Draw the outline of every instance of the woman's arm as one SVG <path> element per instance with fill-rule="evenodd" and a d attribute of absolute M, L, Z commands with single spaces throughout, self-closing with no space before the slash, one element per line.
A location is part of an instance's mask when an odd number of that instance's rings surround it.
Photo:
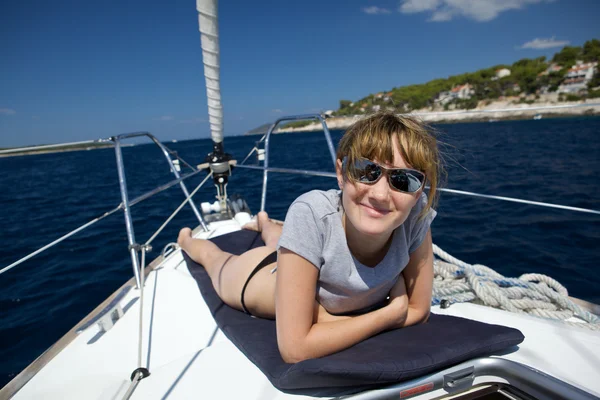
<path fill-rule="evenodd" d="M 408 310 L 408 297 L 406 293 L 406 287 L 403 275 L 400 274 L 397 281 L 390 291 L 388 305 L 395 303 L 390 307 L 397 311 L 396 318 L 395 317 L 397 324 L 391 328 L 396 328 L 396 326 L 401 325 L 406 318 L 406 314 Z M 362 314 L 348 315 L 337 315 L 331 314 L 321 305 L 315 300 L 314 323 L 321 322 L 329 322 L 347 319 L 354 318 Z"/>
<path fill-rule="evenodd" d="M 382 331 L 393 328 L 405 319 L 401 316 L 406 314 L 406 309 L 402 310 L 402 302 L 397 300 L 378 310 L 350 318 L 326 322 L 315 322 L 315 303 L 318 272 L 314 265 L 299 255 L 281 247 L 278 259 L 278 264 L 275 302 L 276 306 L 276 320 L 278 344 L 281 355 L 285 362 L 293 363 L 312 358 L 316 358 L 331 354 L 347 348 Z"/>
<path fill-rule="evenodd" d="M 429 230 L 420 246 L 411 254 L 409 262 L 402 273 L 404 277 L 405 287 L 405 292 L 402 294 L 402 288 L 398 288 L 394 287 L 390 293 L 390 299 L 400 296 L 408 296 L 408 310 L 405 320 L 396 326 L 396 328 L 404 327 L 420 323 L 425 322 L 429 316 L 431 304 L 434 272 L 433 271 L 433 256 L 431 230 Z"/>

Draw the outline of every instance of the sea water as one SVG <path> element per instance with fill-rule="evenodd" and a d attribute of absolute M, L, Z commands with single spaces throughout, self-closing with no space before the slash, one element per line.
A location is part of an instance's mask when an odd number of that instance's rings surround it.
<path fill-rule="evenodd" d="M 441 125 L 436 126 L 446 159 L 448 175 L 445 186 L 454 189 L 600 210 L 600 117 Z M 0 276 L 0 387 L 4 385 L 133 275 L 123 214 L 119 211 L 69 239 Z M 506 276 L 515 277 L 527 272 L 536 272 L 552 276 L 568 288 L 570 295 L 600 304 L 600 216 L 446 193 L 441 193 L 437 215 L 432 227 L 434 243 L 465 262 L 484 264 Z M 0 269 L 117 206 L 121 202 L 114 150 L 104 149 L 4 158 L 0 158 Z M 273 135 L 271 142 L 270 166 L 333 171 L 333 165 L 322 132 Z M 123 149 L 130 200 L 173 178 L 162 155 L 155 145 L 138 145 Z M 335 179 L 272 173 L 269 177 L 266 209 L 273 218 L 284 219 L 287 207 L 297 196 L 310 189 L 327 189 L 337 186 Z M 132 207 L 132 212 L 137 243 L 145 243 L 186 197 L 176 186 Z M 260 208 L 262 172 L 236 168 L 229 182 L 228 194 L 243 194 L 254 213 Z M 185 207 L 154 241 L 150 259 L 156 257 L 167 243 L 175 241 L 179 229 L 184 226 L 196 226 L 198 222 L 189 207 Z M 192 165 L 200 164 L 213 147 L 209 139 L 166 144 Z M 225 149 L 241 162 L 261 136 L 239 136 L 225 138 Z M 198 202 L 215 200 L 215 189 L 210 181 L 194 196 Z M 185 182 L 191 192 L 205 176 L 200 174 Z M 335 144 L 343 132 L 332 131 Z M 247 162 L 257 163 L 254 153 Z"/>

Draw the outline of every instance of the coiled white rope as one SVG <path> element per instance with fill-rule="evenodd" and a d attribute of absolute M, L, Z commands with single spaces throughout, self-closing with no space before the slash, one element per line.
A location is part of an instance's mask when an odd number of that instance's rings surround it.
<path fill-rule="evenodd" d="M 584 309 L 569 299 L 567 289 L 554 279 L 543 274 L 525 274 L 517 278 L 507 278 L 486 266 L 477 264 L 473 265 L 468 264 L 452 256 L 433 244 L 433 252 L 439 259 L 434 260 L 434 283 L 432 304 L 437 305 L 443 302 L 449 304 L 461 302 L 472 302 L 517 313 L 524 313 L 544 318 L 556 320 L 572 325 L 600 331 L 600 318 Z M 565 321 L 573 317 L 576 317 L 588 323 Z"/>

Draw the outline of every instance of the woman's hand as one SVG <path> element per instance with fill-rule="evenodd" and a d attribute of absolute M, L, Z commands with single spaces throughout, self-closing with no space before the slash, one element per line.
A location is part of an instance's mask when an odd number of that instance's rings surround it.
<path fill-rule="evenodd" d="M 433 268 L 433 252 L 432 247 L 431 232 L 428 231 L 422 243 L 414 252 L 410 254 L 410 260 L 402 274 L 405 280 L 405 289 L 407 294 L 408 304 L 408 313 L 403 326 L 409 326 L 425 322 L 429 318 L 431 304 L 434 273 Z"/>
<path fill-rule="evenodd" d="M 391 302 L 398 299 L 405 297 L 407 298 L 407 293 L 405 280 L 403 274 L 399 274 L 398 280 L 397 281 L 394 285 L 390 291 L 389 297 Z"/>
<path fill-rule="evenodd" d="M 393 318 L 396 323 L 394 324 L 396 328 L 404 326 L 408 311 L 408 304 L 409 304 L 405 281 L 403 274 L 400 274 L 397 282 L 395 283 L 390 292 L 387 308 L 389 308 Z"/>

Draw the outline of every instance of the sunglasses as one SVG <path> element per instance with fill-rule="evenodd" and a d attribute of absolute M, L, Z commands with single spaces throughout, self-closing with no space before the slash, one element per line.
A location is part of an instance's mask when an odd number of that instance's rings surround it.
<path fill-rule="evenodd" d="M 361 158 L 357 159 L 351 164 L 348 163 L 347 157 L 344 157 L 342 164 L 345 174 L 351 179 L 357 182 L 372 185 L 379 181 L 384 172 L 387 174 L 389 184 L 392 189 L 400 192 L 409 193 L 414 193 L 423 188 L 426 179 L 425 174 L 417 170 L 406 168 L 387 168 L 367 159 Z"/>

